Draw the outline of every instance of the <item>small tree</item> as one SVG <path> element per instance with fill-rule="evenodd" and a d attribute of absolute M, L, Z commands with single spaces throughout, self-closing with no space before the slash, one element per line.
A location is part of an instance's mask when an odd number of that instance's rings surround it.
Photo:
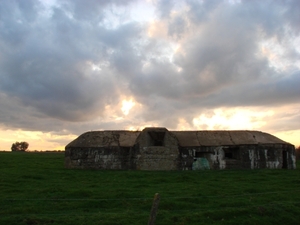
<path fill-rule="evenodd" d="M 27 142 L 16 142 L 12 144 L 11 150 L 14 151 L 26 151 L 29 145 Z"/>

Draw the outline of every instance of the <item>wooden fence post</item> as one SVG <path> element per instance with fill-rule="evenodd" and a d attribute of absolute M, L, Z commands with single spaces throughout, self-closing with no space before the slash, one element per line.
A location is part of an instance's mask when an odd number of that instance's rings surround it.
<path fill-rule="evenodd" d="M 154 196 L 154 198 L 151 211 L 148 223 L 148 225 L 154 225 L 155 223 L 156 216 L 157 212 L 160 199 L 160 197 L 159 193 L 156 193 Z"/>

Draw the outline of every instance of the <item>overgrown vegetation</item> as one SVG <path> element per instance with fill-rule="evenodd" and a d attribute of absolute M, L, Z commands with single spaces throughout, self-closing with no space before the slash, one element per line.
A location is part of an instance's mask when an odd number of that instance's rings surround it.
<path fill-rule="evenodd" d="M 0 152 L 0 202 L 0 224 L 22 224 L 27 225 L 44 224 L 48 225 L 65 224 L 96 224 L 119 225 L 147 224 L 154 194 L 160 192 L 161 199 L 155 225 L 238 224 L 299 224 L 300 218 L 300 182 L 299 169 L 293 170 L 240 170 L 206 171 L 177 171 L 167 172 L 73 170 L 65 169 L 63 163 L 64 153 L 30 153 Z"/>

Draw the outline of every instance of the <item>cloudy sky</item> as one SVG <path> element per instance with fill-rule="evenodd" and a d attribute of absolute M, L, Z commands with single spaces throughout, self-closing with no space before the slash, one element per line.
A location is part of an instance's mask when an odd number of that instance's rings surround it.
<path fill-rule="evenodd" d="M 222 0 L 200 1 L 196 0 L 23 0 L 0 0 L 0 149 L 9 150 L 14 141 L 28 141 L 30 150 L 61 149 L 81 133 L 92 130 L 123 129 L 140 130 L 147 126 L 163 126 L 171 130 L 199 130 L 235 129 L 260 130 L 270 133 L 297 146 L 300 145 L 300 1 Z"/>

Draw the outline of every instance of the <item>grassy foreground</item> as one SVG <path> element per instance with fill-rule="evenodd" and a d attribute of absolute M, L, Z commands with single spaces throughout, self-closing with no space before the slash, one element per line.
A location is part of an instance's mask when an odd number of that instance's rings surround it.
<path fill-rule="evenodd" d="M 300 169 L 292 170 L 250 170 L 206 171 L 175 171 L 169 172 L 127 171 L 68 170 L 64 168 L 64 153 L 34 153 L 0 152 L 0 224 L 54 225 L 59 224 L 95 224 L 122 225 L 147 224 L 153 199 L 155 193 L 160 193 L 161 198 L 155 225 L 240 224 L 300 224 Z"/>

